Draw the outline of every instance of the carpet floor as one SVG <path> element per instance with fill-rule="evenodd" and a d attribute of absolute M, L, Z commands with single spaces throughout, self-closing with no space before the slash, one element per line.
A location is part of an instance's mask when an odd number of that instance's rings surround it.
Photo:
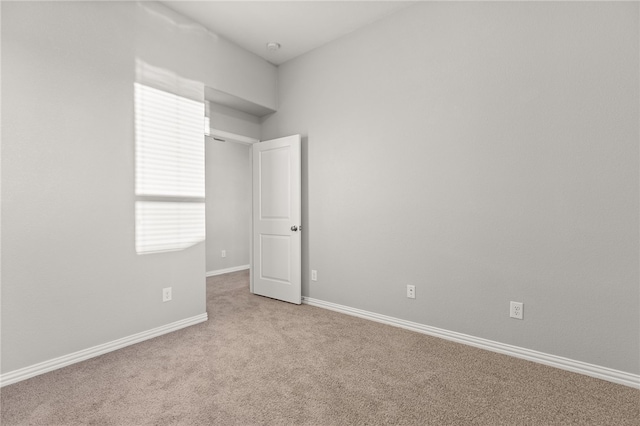
<path fill-rule="evenodd" d="M 5 387 L 0 392 L 1 425 L 259 425 L 520 425 L 590 424 L 595 425 L 640 425 L 640 391 L 616 384 L 310 306 L 298 306 L 249 294 L 247 270 L 207 279 L 207 306 L 209 321 Z"/>

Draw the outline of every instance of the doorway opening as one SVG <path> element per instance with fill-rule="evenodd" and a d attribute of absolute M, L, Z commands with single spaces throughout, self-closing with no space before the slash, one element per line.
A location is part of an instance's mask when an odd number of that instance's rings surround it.
<path fill-rule="evenodd" d="M 260 141 L 254 138 L 211 128 L 205 142 L 206 242 L 206 277 L 250 269 L 251 261 L 251 214 L 252 204 L 251 146 Z"/>

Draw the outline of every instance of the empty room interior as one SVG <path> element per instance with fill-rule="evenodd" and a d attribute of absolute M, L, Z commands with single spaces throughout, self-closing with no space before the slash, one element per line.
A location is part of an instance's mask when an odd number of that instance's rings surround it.
<path fill-rule="evenodd" d="M 239 424 L 345 425 L 350 424 L 640 424 L 640 2 L 508 2 L 296 1 L 282 2 L 99 1 L 1 2 L 1 300 L 0 407 L 2 424 Z"/>

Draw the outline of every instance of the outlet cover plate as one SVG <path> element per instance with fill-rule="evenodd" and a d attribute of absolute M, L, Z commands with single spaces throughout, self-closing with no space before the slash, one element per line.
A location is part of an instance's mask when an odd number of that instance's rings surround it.
<path fill-rule="evenodd" d="M 162 291 L 163 297 L 163 302 L 167 302 L 172 300 L 172 288 L 170 287 L 166 288 L 163 288 L 163 293 Z"/>
<path fill-rule="evenodd" d="M 407 298 L 415 299 L 415 286 L 413 285 L 407 285 Z"/>
<path fill-rule="evenodd" d="M 523 303 L 519 302 L 515 302 L 511 301 L 510 304 L 510 317 L 513 318 L 522 320 L 523 318 Z"/>

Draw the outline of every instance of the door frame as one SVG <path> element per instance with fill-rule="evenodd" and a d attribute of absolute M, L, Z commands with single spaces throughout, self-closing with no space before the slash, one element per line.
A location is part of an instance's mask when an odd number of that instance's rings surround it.
<path fill-rule="evenodd" d="M 209 134 L 204 135 L 217 141 L 221 141 L 241 144 L 243 145 L 252 146 L 257 143 L 261 142 L 260 140 L 247 136 L 209 127 Z M 251 183 L 250 196 L 251 194 L 251 215 L 249 219 L 250 239 L 250 246 L 249 244 L 250 252 L 249 266 L 250 280 L 250 290 L 253 294 L 253 207 L 253 157 L 252 152 L 250 149 L 249 158 L 249 172 Z"/>
<path fill-rule="evenodd" d="M 250 248 L 249 259 L 249 272 L 250 276 L 249 289 L 252 294 L 254 293 L 254 237 L 253 239 L 254 231 L 253 217 L 255 206 L 254 207 L 253 186 L 253 152 L 251 148 L 250 152 L 249 165 L 249 171 L 251 182 L 251 188 L 250 192 L 251 196 L 251 214 L 249 219 L 250 239 L 249 250 Z M 218 141 L 237 143 L 251 147 L 255 144 L 262 142 L 262 140 L 247 136 L 209 127 L 209 134 L 204 135 Z M 304 245 L 301 243 L 301 258 Z M 300 218 L 300 225 L 302 225 L 303 214 Z"/>

